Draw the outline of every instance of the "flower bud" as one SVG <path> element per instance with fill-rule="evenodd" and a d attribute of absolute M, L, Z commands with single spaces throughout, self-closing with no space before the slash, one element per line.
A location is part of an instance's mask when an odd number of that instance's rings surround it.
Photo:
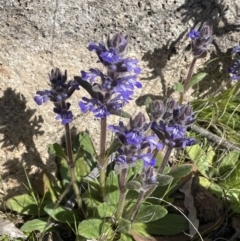
<path fill-rule="evenodd" d="M 116 33 L 111 39 L 109 34 L 108 36 L 107 43 L 107 47 L 109 48 L 113 48 L 116 52 L 116 53 L 120 55 L 125 52 L 123 51 L 125 50 L 128 43 L 128 35 L 124 36 L 123 37 L 122 33 Z"/>
<path fill-rule="evenodd" d="M 214 37 L 213 33 L 212 32 L 212 27 L 211 27 L 204 22 L 199 31 L 198 29 L 200 24 L 197 25 L 196 29 L 190 31 L 189 36 L 192 40 L 192 53 L 195 58 L 199 58 L 207 49 L 209 45 L 212 41 Z"/>
<path fill-rule="evenodd" d="M 153 102 L 151 109 L 151 113 L 150 113 L 153 120 L 157 120 L 163 116 L 165 112 L 165 108 L 163 102 L 161 100 L 157 100 Z"/>

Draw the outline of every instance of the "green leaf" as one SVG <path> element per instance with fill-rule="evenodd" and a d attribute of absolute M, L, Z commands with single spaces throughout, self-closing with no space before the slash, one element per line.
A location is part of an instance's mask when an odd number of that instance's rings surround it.
<path fill-rule="evenodd" d="M 83 148 L 83 150 L 84 150 L 90 154 L 94 156 L 97 156 L 96 151 L 94 147 L 93 143 L 87 132 L 82 132 L 84 133 L 79 134 L 79 140 L 80 144 Z"/>
<path fill-rule="evenodd" d="M 55 208 L 56 205 L 54 204 L 48 204 L 50 205 L 46 205 L 44 209 L 46 213 L 50 216 L 55 220 L 62 223 L 74 223 L 79 221 L 80 220 L 79 216 L 74 213 L 73 210 L 70 210 L 60 205 Z"/>
<path fill-rule="evenodd" d="M 132 227 L 135 232 L 144 236 L 155 235 L 172 236 L 180 233 L 184 231 L 188 230 L 189 226 L 188 221 L 181 215 L 171 214 L 167 214 L 166 216 L 156 221 L 147 223 L 133 223 Z"/>
<path fill-rule="evenodd" d="M 43 232 L 44 230 L 47 231 L 47 229 L 45 229 L 45 228 L 47 224 L 47 220 L 39 219 L 34 219 L 29 221 L 28 221 L 23 224 L 21 228 L 21 232 L 22 231 L 26 233 L 30 233 L 34 231 L 36 231 Z"/>
<path fill-rule="evenodd" d="M 106 153 L 106 157 L 108 157 L 112 154 L 117 151 L 117 150 L 122 144 L 116 139 L 114 140 L 113 140 L 110 146 L 107 150 Z"/>
<path fill-rule="evenodd" d="M 202 72 L 199 73 L 194 75 L 190 80 L 189 85 L 188 83 L 188 88 L 189 88 L 200 82 L 203 78 L 204 79 L 207 74 L 208 73 Z"/>
<path fill-rule="evenodd" d="M 112 113 L 111 114 L 119 116 L 125 118 L 129 118 L 132 116 L 130 114 L 122 110 L 114 110 L 110 112 Z"/>
<path fill-rule="evenodd" d="M 81 196 L 82 200 L 87 204 L 87 206 L 92 208 L 95 209 L 102 203 L 101 188 L 100 190 L 99 184 L 96 179 L 91 181 L 87 180 L 88 184 L 88 188 Z"/>
<path fill-rule="evenodd" d="M 236 164 L 239 160 L 239 152 L 235 151 L 232 151 L 230 152 L 222 159 L 220 163 L 219 170 L 220 175 L 222 175 L 229 171 L 231 171 L 236 165 Z"/>
<path fill-rule="evenodd" d="M 100 238 L 100 236 L 107 232 L 110 228 L 111 230 L 111 224 L 106 222 L 105 220 L 97 219 L 88 219 L 81 222 L 78 227 L 78 233 L 82 236 L 88 239 L 96 239 Z"/>
<path fill-rule="evenodd" d="M 224 179 L 219 181 L 218 182 L 219 186 L 223 188 L 224 195 L 232 204 L 238 202 L 239 204 L 240 200 L 240 188 L 239 190 L 240 182 L 240 165 L 239 161 L 232 171 L 228 173 L 230 174 Z"/>
<path fill-rule="evenodd" d="M 87 176 L 90 172 L 91 171 L 88 164 L 87 163 L 83 158 L 79 158 L 75 163 L 75 168 L 76 178 L 77 176 L 79 180 L 80 177 L 84 177 Z"/>
<path fill-rule="evenodd" d="M 130 181 L 126 184 L 126 188 L 130 190 L 140 189 L 142 185 L 140 182 L 133 180 L 131 181 Z"/>
<path fill-rule="evenodd" d="M 118 177 L 115 173 L 114 171 L 110 171 L 108 177 L 106 179 L 106 188 L 108 195 L 108 203 L 112 204 L 113 205 L 118 203 L 119 199 L 120 191 L 119 193 L 118 182 Z"/>
<path fill-rule="evenodd" d="M 120 237 L 119 241 L 133 241 L 132 236 L 129 234 L 127 234 L 121 233 L 121 237 Z"/>
<path fill-rule="evenodd" d="M 198 158 L 204 154 L 204 150 L 202 149 L 200 145 L 194 145 L 190 147 L 186 147 L 186 149 L 185 149 L 190 158 L 193 162 L 198 159 L 200 159 Z"/>
<path fill-rule="evenodd" d="M 58 170 L 61 177 L 61 181 L 64 189 L 71 181 L 71 178 L 68 165 L 67 160 L 63 159 L 59 160 L 58 161 L 58 166 L 59 166 Z"/>
<path fill-rule="evenodd" d="M 163 160 L 163 153 L 162 152 L 158 152 L 156 158 L 157 162 L 156 163 L 156 167 L 160 167 Z M 167 167 L 165 167 L 164 172 L 166 168 Z"/>
<path fill-rule="evenodd" d="M 117 191 L 112 191 L 108 193 L 108 202 L 112 205 L 116 205 L 119 201 L 119 197 L 120 193 L 119 190 L 115 190 Z"/>
<path fill-rule="evenodd" d="M 74 78 L 79 84 L 81 86 L 89 93 L 92 98 L 97 99 L 97 92 L 96 92 L 92 90 L 92 85 L 87 81 L 81 80 L 83 79 L 79 76 L 74 76 Z"/>
<path fill-rule="evenodd" d="M 142 204 L 134 220 L 134 222 L 137 222 L 146 223 L 154 221 L 164 217 L 167 213 L 167 210 L 163 207 L 159 205 L 146 205 Z"/>
<path fill-rule="evenodd" d="M 60 157 L 62 159 L 66 160 L 68 159 L 64 151 L 61 146 L 57 143 L 52 144 L 48 145 L 49 153 L 56 156 Z"/>
<path fill-rule="evenodd" d="M 180 166 L 179 166 L 171 170 L 168 174 L 169 175 L 173 177 L 174 179 L 179 178 L 185 177 L 186 176 L 191 173 L 193 168 L 192 165 L 182 165 Z"/>
<path fill-rule="evenodd" d="M 61 189 L 57 182 L 56 178 L 50 173 L 44 173 L 43 176 L 43 182 L 44 186 L 43 195 L 46 200 L 51 200 L 49 201 L 55 202 L 60 194 L 61 193 Z"/>
<path fill-rule="evenodd" d="M 129 168 L 128 171 L 128 180 L 130 180 L 137 175 L 142 173 L 143 168 L 144 164 L 143 166 L 143 161 L 141 160 L 137 160 L 134 166 Z"/>
<path fill-rule="evenodd" d="M 218 196 L 218 197 L 222 197 L 223 193 L 223 191 L 221 187 L 217 184 L 208 180 L 207 178 L 201 176 L 197 177 L 199 178 L 199 184 L 209 190 L 214 194 Z"/>
<path fill-rule="evenodd" d="M 179 82 L 175 82 L 173 88 L 175 91 L 179 92 L 183 92 L 184 89 L 182 84 Z"/>
<path fill-rule="evenodd" d="M 158 186 L 164 186 L 168 185 L 172 182 L 173 178 L 172 176 L 166 175 L 158 175 L 157 178 L 158 183 L 159 182 Z"/>
<path fill-rule="evenodd" d="M 129 232 L 131 228 L 131 222 L 128 220 L 121 218 L 119 221 L 118 227 L 118 231 L 121 233 L 129 233 Z"/>
<path fill-rule="evenodd" d="M 151 108 L 153 100 L 148 96 L 145 101 L 144 103 L 146 110 L 147 113 L 149 114 L 151 112 Z"/>
<path fill-rule="evenodd" d="M 110 171 L 106 180 L 106 187 L 109 188 L 114 188 L 114 190 L 117 190 L 118 188 L 118 178 L 114 171 Z"/>
<path fill-rule="evenodd" d="M 19 213 L 27 215 L 39 216 L 44 215 L 46 214 L 44 210 L 44 205 L 48 204 L 51 202 L 44 200 L 40 202 L 42 203 L 38 205 L 34 199 L 33 198 L 33 197 L 27 194 L 23 194 L 23 195 L 16 196 L 11 198 L 7 200 L 6 205 L 8 208 L 18 213 Z"/>
<path fill-rule="evenodd" d="M 112 205 L 105 202 L 103 203 L 102 203 L 97 207 L 99 216 L 103 218 L 107 217 L 111 217 L 113 216 L 115 212 L 117 207 L 116 205 Z"/>
<path fill-rule="evenodd" d="M 185 149 L 190 158 L 193 162 L 198 168 L 199 171 L 203 176 L 208 177 L 208 173 L 209 169 L 212 165 L 214 156 L 215 156 L 215 153 L 212 147 L 210 145 L 208 148 L 206 151 L 206 152 L 199 146 L 201 145 L 193 145 L 195 146 L 188 147 Z"/>

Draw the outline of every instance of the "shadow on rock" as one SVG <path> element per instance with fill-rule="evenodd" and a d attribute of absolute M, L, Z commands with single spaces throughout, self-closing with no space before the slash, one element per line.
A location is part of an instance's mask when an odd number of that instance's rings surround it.
<path fill-rule="evenodd" d="M 199 22 L 206 22 L 214 27 L 214 34 L 218 36 L 224 35 L 232 31 L 240 31 L 240 23 L 236 24 L 230 24 L 226 16 L 226 13 L 229 9 L 234 17 L 235 22 L 239 22 L 240 18 L 238 11 L 238 6 L 233 4 L 227 5 L 224 0 L 185 0 L 185 2 L 183 5 L 176 9 L 176 12 L 180 12 L 182 17 L 182 22 L 185 23 L 189 22 L 191 19 L 194 23 L 194 27 Z M 223 27 L 222 25 L 223 22 Z M 221 23 L 221 28 L 220 26 Z"/>
<path fill-rule="evenodd" d="M 38 166 L 43 166 L 43 164 L 40 155 L 35 146 L 33 138 L 35 136 L 40 136 L 44 134 L 44 130 L 41 130 L 43 119 L 41 116 L 33 117 L 36 111 L 32 109 L 26 107 L 26 98 L 21 93 L 16 93 L 13 89 L 9 88 L 4 91 L 4 94 L 2 98 L 0 98 L 0 110 L 1 112 L 0 121 L 1 126 L 0 130 L 0 134 L 4 137 L 0 140 L 2 150 L 4 150 L 9 153 L 11 157 L 15 156 L 14 158 L 6 160 L 2 167 L 5 169 L 4 174 L 2 174 L 2 180 L 12 180 L 19 185 L 25 180 L 26 180 L 22 164 L 24 160 L 27 173 L 28 173 L 32 165 L 37 163 Z M 8 193 L 13 192 L 13 193 L 18 192 L 17 188 L 9 186 Z"/>
<path fill-rule="evenodd" d="M 194 91 L 194 95 L 198 98 L 205 98 L 217 93 L 218 92 L 223 90 L 223 84 L 221 83 L 227 83 L 230 79 L 228 71 L 227 73 L 227 68 L 231 65 L 232 61 L 231 54 L 231 49 L 229 49 L 225 52 L 223 52 L 219 49 L 215 42 L 213 42 L 213 44 L 217 50 L 217 54 L 216 52 L 212 52 L 210 55 L 209 60 L 210 58 L 209 64 L 206 65 L 199 69 L 198 72 L 203 72 L 207 73 L 207 76 L 197 85 L 193 86 Z"/>

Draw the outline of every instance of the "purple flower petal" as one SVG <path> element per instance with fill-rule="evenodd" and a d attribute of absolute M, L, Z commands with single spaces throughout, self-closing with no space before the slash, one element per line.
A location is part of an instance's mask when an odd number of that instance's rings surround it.
<path fill-rule="evenodd" d="M 122 64 L 122 65 L 126 66 L 128 72 L 134 71 L 135 74 L 140 74 L 141 72 L 141 68 L 137 66 L 138 60 L 136 59 L 130 59 L 128 58 L 124 60 Z"/>
<path fill-rule="evenodd" d="M 92 83 L 96 80 L 94 79 L 100 76 L 103 76 L 103 74 L 100 70 L 91 68 L 89 71 L 90 72 L 81 71 L 81 73 L 82 79 L 86 81 L 86 80 L 90 79 L 91 84 Z"/>
<path fill-rule="evenodd" d="M 50 91 L 46 90 L 42 91 L 37 91 L 36 94 L 38 95 L 34 96 L 34 100 L 38 105 L 42 105 L 44 103 L 48 101 L 50 93 Z"/>
<path fill-rule="evenodd" d="M 232 50 L 232 53 L 235 53 L 240 52 L 240 45 L 237 45 L 239 46 L 235 46 Z"/>
<path fill-rule="evenodd" d="M 67 85 L 68 87 L 72 87 L 76 90 L 80 90 L 78 82 L 75 80 L 70 80 Z"/>
<path fill-rule="evenodd" d="M 108 50 L 106 48 L 103 44 L 99 43 L 99 45 L 95 44 L 97 43 L 91 42 L 88 47 L 88 50 L 91 51 L 95 51 L 99 54 Z"/>
<path fill-rule="evenodd" d="M 100 56 L 102 59 L 104 61 L 111 64 L 116 62 L 120 60 L 120 58 L 119 57 L 114 49 L 110 49 L 109 51 L 103 52 L 100 54 Z"/>
<path fill-rule="evenodd" d="M 64 125 L 68 124 L 68 123 L 72 122 L 73 118 L 73 115 L 71 111 L 66 110 L 62 110 L 60 114 L 58 115 L 57 115 L 55 119 L 57 120 L 61 120 L 61 124 Z"/>
<path fill-rule="evenodd" d="M 195 40 L 199 38 L 200 36 L 200 32 L 195 30 L 191 30 L 188 34 L 189 38 L 193 40 Z"/>

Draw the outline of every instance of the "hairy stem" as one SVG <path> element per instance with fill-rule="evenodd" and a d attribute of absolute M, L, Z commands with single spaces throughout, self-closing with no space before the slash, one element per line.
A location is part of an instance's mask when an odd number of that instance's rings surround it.
<path fill-rule="evenodd" d="M 163 174 L 165 168 L 168 162 L 170 156 L 174 148 L 169 146 L 167 146 L 166 149 L 166 151 L 162 162 L 158 170 L 158 174 Z M 153 193 L 157 186 L 158 185 L 151 185 L 145 192 L 145 194 L 142 200 L 146 199 L 148 197 Z"/>
<path fill-rule="evenodd" d="M 168 162 L 170 156 L 173 149 L 173 147 L 171 147 L 167 146 L 166 149 L 166 151 L 162 162 L 160 167 L 158 171 L 158 174 L 162 174 Z"/>
<path fill-rule="evenodd" d="M 78 206 L 81 207 L 82 203 L 81 204 L 80 192 L 77 183 L 74 168 L 75 168 L 75 164 L 73 160 L 72 148 L 71 135 L 70 130 L 68 122 L 65 126 L 65 135 L 66 145 L 68 160 L 68 165 L 70 172 L 71 180 L 72 182 L 75 195 L 76 195 L 77 201 Z"/>
<path fill-rule="evenodd" d="M 144 199 L 145 191 L 146 190 L 141 190 L 139 194 L 138 198 L 135 205 L 132 210 L 130 221 L 133 222 L 139 210 L 141 204 Z"/>
<path fill-rule="evenodd" d="M 119 221 L 122 216 L 124 208 L 126 196 L 127 192 L 126 185 L 128 170 L 129 169 L 125 168 L 121 170 L 118 181 L 119 185 L 119 189 L 120 193 L 118 205 L 116 213 L 116 219 Z"/>
<path fill-rule="evenodd" d="M 73 159 L 72 146 L 71 136 L 69 124 L 68 122 L 66 125 L 65 123 L 65 136 L 67 155 L 68 159 L 67 161 L 70 173 L 72 185 L 73 185 L 74 192 L 76 196 L 78 206 L 81 207 L 82 203 L 81 204 L 80 192 L 78 186 L 76 177 L 74 169 L 75 168 L 75 164 Z M 62 109 L 67 109 L 67 106 L 65 100 L 61 101 Z"/>
<path fill-rule="evenodd" d="M 106 198 L 106 183 L 105 185 L 106 174 L 107 160 L 105 160 L 106 142 L 107 121 L 107 118 L 106 117 L 101 119 L 101 130 L 100 145 L 100 149 L 99 164 L 100 180 L 100 184 L 103 200 L 107 199 Z"/>
<path fill-rule="evenodd" d="M 196 62 L 197 58 L 193 58 L 193 59 L 189 68 L 189 70 L 186 78 L 183 85 L 183 92 L 180 93 L 179 104 L 181 105 L 183 102 L 184 94 L 187 92 L 190 80 L 193 74 L 194 67 Z"/>

